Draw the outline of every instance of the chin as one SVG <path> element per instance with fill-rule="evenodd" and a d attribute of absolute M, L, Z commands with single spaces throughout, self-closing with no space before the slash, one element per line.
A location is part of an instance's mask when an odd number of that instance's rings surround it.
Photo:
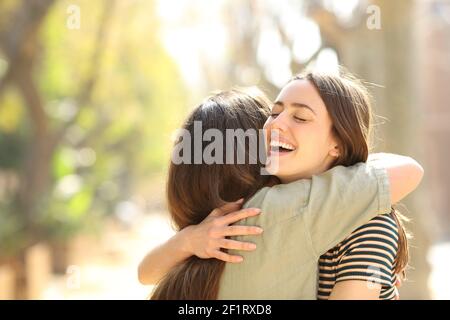
<path fill-rule="evenodd" d="M 297 180 L 300 180 L 301 178 L 294 177 L 290 175 L 283 174 L 277 173 L 279 174 L 274 174 L 281 182 L 282 183 L 284 184 L 293 182 Z"/>
<path fill-rule="evenodd" d="M 275 170 L 273 167 L 269 167 L 265 169 L 270 173 L 270 174 L 275 176 L 283 181 L 285 180 L 289 180 L 292 181 L 296 179 L 294 177 L 298 176 L 298 175 L 288 171 L 288 172 L 279 167 L 278 166 Z"/>

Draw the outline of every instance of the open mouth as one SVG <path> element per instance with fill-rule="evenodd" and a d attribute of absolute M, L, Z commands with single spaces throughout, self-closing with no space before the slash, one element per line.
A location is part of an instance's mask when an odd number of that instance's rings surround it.
<path fill-rule="evenodd" d="M 285 154 L 287 154 L 297 149 L 292 145 L 291 144 L 279 141 L 271 141 L 270 144 L 270 153 Z"/>

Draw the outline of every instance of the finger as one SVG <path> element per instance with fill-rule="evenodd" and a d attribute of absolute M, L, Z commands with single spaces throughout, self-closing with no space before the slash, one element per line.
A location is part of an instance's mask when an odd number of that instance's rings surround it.
<path fill-rule="evenodd" d="M 214 216 L 219 217 L 217 216 L 222 216 L 231 212 L 236 211 L 240 209 L 242 205 L 243 199 L 240 199 L 239 201 L 233 202 L 226 203 L 226 204 L 220 207 L 213 210 L 210 214 L 210 216 Z"/>
<path fill-rule="evenodd" d="M 225 228 L 224 227 L 223 236 L 235 236 L 254 235 L 258 235 L 262 233 L 263 229 L 259 227 L 253 226 L 229 226 Z"/>
<path fill-rule="evenodd" d="M 243 257 L 235 255 L 231 255 L 226 253 L 218 250 L 214 252 L 213 257 L 226 262 L 235 263 L 239 263 L 243 261 Z"/>
<path fill-rule="evenodd" d="M 261 210 L 257 208 L 247 208 L 241 210 L 230 213 L 222 217 L 222 223 L 228 225 L 243 219 L 261 214 Z"/>
<path fill-rule="evenodd" d="M 227 239 L 222 239 L 220 242 L 220 247 L 226 249 L 230 249 L 248 251 L 252 251 L 256 249 L 256 244 L 248 242 L 245 242 Z"/>

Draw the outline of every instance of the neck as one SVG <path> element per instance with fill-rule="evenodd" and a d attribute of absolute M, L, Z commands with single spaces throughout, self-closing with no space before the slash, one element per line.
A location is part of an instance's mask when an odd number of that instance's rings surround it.
<path fill-rule="evenodd" d="M 332 164 L 335 159 L 331 157 L 327 157 L 320 166 L 317 167 L 309 171 L 291 175 L 289 176 L 278 176 L 278 177 L 283 184 L 292 182 L 303 179 L 310 179 L 315 175 L 319 175 L 330 169 Z"/>

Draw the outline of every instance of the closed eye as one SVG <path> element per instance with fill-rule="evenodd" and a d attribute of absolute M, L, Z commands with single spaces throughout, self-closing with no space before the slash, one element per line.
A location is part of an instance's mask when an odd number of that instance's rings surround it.
<path fill-rule="evenodd" d="M 307 120 L 302 118 L 296 117 L 293 118 L 298 122 L 306 122 Z"/>
<path fill-rule="evenodd" d="M 273 112 L 270 116 L 274 118 L 276 118 L 279 114 L 274 113 Z"/>

